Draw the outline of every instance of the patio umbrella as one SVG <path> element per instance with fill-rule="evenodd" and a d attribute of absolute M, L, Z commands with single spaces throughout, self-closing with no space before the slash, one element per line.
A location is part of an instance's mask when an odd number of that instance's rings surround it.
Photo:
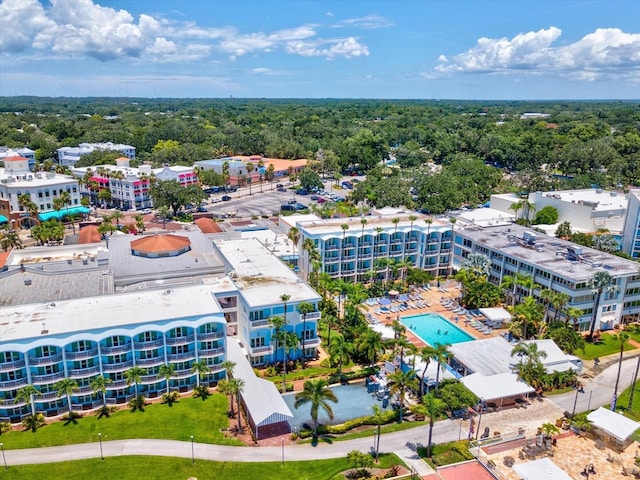
<path fill-rule="evenodd" d="M 388 293 L 390 294 L 388 295 L 395 296 L 399 295 L 399 292 L 396 290 L 390 290 Z"/>
<path fill-rule="evenodd" d="M 388 305 L 392 303 L 390 299 L 386 298 L 382 298 L 379 300 L 379 304 L 382 305 Z"/>
<path fill-rule="evenodd" d="M 402 295 L 399 295 L 398 299 L 401 301 L 405 301 L 409 300 L 409 299 L 408 295 L 404 294 L 400 294 Z"/>

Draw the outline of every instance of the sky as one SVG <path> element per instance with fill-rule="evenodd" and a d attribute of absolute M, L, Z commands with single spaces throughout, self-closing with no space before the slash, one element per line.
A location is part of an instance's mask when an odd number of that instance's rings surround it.
<path fill-rule="evenodd" d="M 225 98 L 335 98 L 546 100 L 561 99 L 640 99 L 640 0 L 384 0 L 180 0 L 1 0 L 0 5 L 0 96 L 28 95 L 47 96 L 186 97 Z"/>

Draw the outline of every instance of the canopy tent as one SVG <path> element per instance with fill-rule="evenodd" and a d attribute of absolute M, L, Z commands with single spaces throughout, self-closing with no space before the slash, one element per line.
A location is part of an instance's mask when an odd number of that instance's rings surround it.
<path fill-rule="evenodd" d="M 460 380 L 465 386 L 478 397 L 486 401 L 493 401 L 516 397 L 534 392 L 534 389 L 518 378 L 517 374 L 513 373 L 503 373 L 494 375 L 486 376 L 478 372 L 462 378 Z"/>
<path fill-rule="evenodd" d="M 537 460 L 528 462 L 515 464 L 512 469 L 524 480 L 538 480 L 542 479 L 549 480 L 572 480 L 572 478 L 547 457 Z"/>
<path fill-rule="evenodd" d="M 634 421 L 620 414 L 605 408 L 601 407 L 591 413 L 586 417 L 592 424 L 595 427 L 606 432 L 621 442 L 625 442 L 634 432 L 640 428 L 640 423 Z"/>
<path fill-rule="evenodd" d="M 7 217 L 6 217 L 2 215 L 0 215 L 0 223 L 7 223 L 8 221 Z"/>
<path fill-rule="evenodd" d="M 480 308 L 479 310 L 490 322 L 501 323 L 507 322 L 511 320 L 511 315 L 508 311 L 503 308 Z"/>
<path fill-rule="evenodd" d="M 58 220 L 65 216 L 75 214 L 86 214 L 90 213 L 90 209 L 86 207 L 82 206 L 77 207 L 65 208 L 58 211 L 57 210 L 41 213 L 38 216 L 41 221 L 47 221 L 53 218 L 58 219 Z"/>
<path fill-rule="evenodd" d="M 291 421 L 293 417 L 291 411 L 273 383 L 257 377 L 250 363 L 245 356 L 237 340 L 228 337 L 227 344 L 227 358 L 235 363 L 233 377 L 241 379 L 245 382 L 241 397 L 251 427 L 257 439 L 269 437 L 291 432 Z"/>

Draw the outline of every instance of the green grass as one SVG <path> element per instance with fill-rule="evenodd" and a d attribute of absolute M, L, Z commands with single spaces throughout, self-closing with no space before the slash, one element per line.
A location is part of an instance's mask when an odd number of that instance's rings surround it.
<path fill-rule="evenodd" d="M 544 392 L 546 393 L 544 394 L 548 396 L 550 395 L 554 395 L 566 393 L 574 390 L 574 389 L 573 385 L 569 387 L 559 388 Z"/>
<path fill-rule="evenodd" d="M 599 342 L 595 343 L 586 342 L 584 352 L 579 349 L 573 352 L 573 354 L 584 360 L 592 360 L 595 358 L 601 358 L 608 355 L 619 353 L 620 349 L 620 342 L 614 339 L 613 335 L 609 334 L 602 334 Z M 624 350 L 631 350 L 635 348 L 626 342 Z"/>
<path fill-rule="evenodd" d="M 351 440 L 361 438 L 373 436 L 377 433 L 377 426 L 373 425 L 374 426 L 367 425 L 366 428 L 360 430 L 339 435 L 335 435 L 329 434 L 319 439 L 317 443 L 331 443 L 339 441 Z M 408 422 L 406 421 L 402 423 L 396 422 L 381 426 L 381 434 L 390 433 L 398 431 L 402 431 L 428 424 L 428 421 L 416 421 Z M 302 441 L 301 443 L 313 443 L 313 439 L 309 438 Z"/>
<path fill-rule="evenodd" d="M 146 406 L 144 411 L 136 411 L 124 410 L 113 413 L 110 417 L 87 416 L 79 419 L 74 423 L 57 422 L 49 424 L 35 432 L 27 431 L 14 431 L 3 434 L 1 438 L 5 449 L 30 448 L 96 442 L 100 431 L 104 441 L 137 438 L 169 439 L 187 441 L 193 434 L 195 441 L 202 443 L 233 445 L 243 445 L 237 439 L 226 438 L 220 429 L 229 428 L 229 420 L 227 416 L 227 397 L 220 394 L 212 394 L 206 399 L 186 397 L 170 406 L 166 404 L 155 404 Z"/>
<path fill-rule="evenodd" d="M 285 478 L 300 480 L 328 480 L 353 466 L 345 459 L 322 460 L 302 462 L 285 462 L 284 466 L 279 463 L 242 463 L 212 462 L 196 459 L 195 464 L 189 459 L 141 456 L 123 456 L 111 458 L 107 457 L 104 461 L 97 459 L 38 465 L 10 466 L 8 470 L 2 472 L 2 477 L 7 480 L 33 478 L 59 479 L 74 478 L 89 478 L 93 480 L 171 480 L 195 477 L 199 479 L 213 479 L 256 480 L 278 480 Z M 380 466 L 385 468 L 402 463 L 398 457 L 390 454 L 380 456 Z"/>

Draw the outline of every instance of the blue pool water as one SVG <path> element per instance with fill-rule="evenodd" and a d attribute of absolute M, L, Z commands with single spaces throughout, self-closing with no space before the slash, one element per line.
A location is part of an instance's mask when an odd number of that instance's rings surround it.
<path fill-rule="evenodd" d="M 454 344 L 474 340 L 474 338 L 463 330 L 439 315 L 431 313 L 401 317 L 400 321 L 412 332 L 431 346 L 435 346 L 435 344 Z"/>
<path fill-rule="evenodd" d="M 328 416 L 322 408 L 319 409 L 318 418 L 319 425 L 336 424 L 340 424 L 352 419 L 373 414 L 373 405 L 377 404 L 384 411 L 382 401 L 377 399 L 373 394 L 367 392 L 367 388 L 364 381 L 351 384 L 331 386 L 331 388 L 338 399 L 338 403 L 328 402 L 334 413 L 334 417 L 331 421 Z M 301 430 L 305 422 L 310 426 L 314 425 L 310 416 L 310 404 L 301 405 L 298 409 L 294 409 L 295 397 L 295 393 L 283 395 L 283 398 L 294 416 L 291 425 Z"/>

